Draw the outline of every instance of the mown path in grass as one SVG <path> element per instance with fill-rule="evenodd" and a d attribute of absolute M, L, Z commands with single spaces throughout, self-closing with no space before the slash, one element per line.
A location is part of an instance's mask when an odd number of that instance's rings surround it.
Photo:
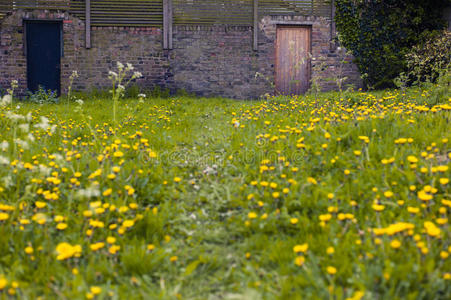
<path fill-rule="evenodd" d="M 449 298 L 451 276 L 449 211 L 451 204 L 450 175 L 451 101 L 431 108 L 422 104 L 431 91 L 411 90 L 406 92 L 354 93 L 341 100 L 334 94 L 325 94 L 316 100 L 311 97 L 275 98 L 266 101 L 178 98 L 173 99 L 121 100 L 118 109 L 118 124 L 112 124 L 111 101 L 90 99 L 83 104 L 34 105 L 22 104 L 20 109 L 4 108 L 0 118 L 1 131 L 0 176 L 0 295 L 22 298 L 60 298 L 231 299 L 404 298 Z"/>

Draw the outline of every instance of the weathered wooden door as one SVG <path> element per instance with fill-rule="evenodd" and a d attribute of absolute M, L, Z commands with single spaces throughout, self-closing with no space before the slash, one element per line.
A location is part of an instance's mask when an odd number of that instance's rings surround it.
<path fill-rule="evenodd" d="M 310 82 L 310 77 L 311 65 L 309 55 L 311 51 L 311 27 L 303 26 L 277 26 L 276 47 L 276 71 L 275 84 L 277 92 L 285 95 L 302 94 L 306 92 L 309 88 Z"/>
<path fill-rule="evenodd" d="M 25 21 L 27 56 L 27 75 L 28 89 L 33 92 L 37 91 L 41 85 L 46 90 L 50 90 L 55 91 L 59 96 L 60 92 L 60 69 L 61 47 L 61 22 L 45 21 Z"/>

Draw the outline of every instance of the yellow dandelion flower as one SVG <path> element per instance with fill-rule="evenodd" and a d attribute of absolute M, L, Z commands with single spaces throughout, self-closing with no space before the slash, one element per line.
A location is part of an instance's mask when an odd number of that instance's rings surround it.
<path fill-rule="evenodd" d="M 0 212 L 0 221 L 4 221 L 8 219 L 9 219 L 9 214 L 2 212 Z"/>
<path fill-rule="evenodd" d="M 101 287 L 96 286 L 92 286 L 90 289 L 90 291 L 93 295 L 97 295 L 101 293 L 102 289 Z"/>
<path fill-rule="evenodd" d="M 96 251 L 97 251 L 105 247 L 105 243 L 101 242 L 96 242 L 98 243 L 94 243 L 90 245 L 90 249 L 95 252 Z"/>
<path fill-rule="evenodd" d="M 429 194 L 423 190 L 422 190 L 417 193 L 418 198 L 423 201 L 429 201 L 434 198 L 433 197 L 433 196 Z"/>
<path fill-rule="evenodd" d="M 124 156 L 123 152 L 121 151 L 115 151 L 113 154 L 114 157 L 119 158 Z"/>
<path fill-rule="evenodd" d="M 44 202 L 40 201 L 36 201 L 35 204 L 37 208 L 43 208 L 47 206 L 48 205 Z"/>
<path fill-rule="evenodd" d="M 305 257 L 303 256 L 297 256 L 295 259 L 294 263 L 296 264 L 294 265 L 301 266 L 303 265 L 305 261 Z"/>
<path fill-rule="evenodd" d="M 106 240 L 108 244 L 114 244 L 116 242 L 116 238 L 112 236 L 108 236 Z"/>
<path fill-rule="evenodd" d="M 418 162 L 418 158 L 417 158 L 414 156 L 408 156 L 407 159 L 410 163 L 416 163 Z"/>
<path fill-rule="evenodd" d="M 58 230 L 63 230 L 67 228 L 69 226 L 65 223 L 58 223 L 56 227 Z"/>
<path fill-rule="evenodd" d="M 384 192 L 384 196 L 387 198 L 390 198 L 394 195 L 393 192 L 389 191 L 385 191 L 387 192 Z"/>
<path fill-rule="evenodd" d="M 128 228 L 133 227 L 135 223 L 135 221 L 133 220 L 125 220 L 122 224 L 123 227 Z"/>
<path fill-rule="evenodd" d="M 372 206 L 373 210 L 378 211 L 376 212 L 380 212 L 384 210 L 385 208 L 385 206 L 383 205 L 377 204 L 373 204 Z"/>
<path fill-rule="evenodd" d="M 293 251 L 296 253 L 302 253 L 300 252 L 305 253 L 308 249 L 308 245 L 307 243 L 303 243 L 305 244 L 296 245 L 293 247 Z"/>
<path fill-rule="evenodd" d="M 312 177 L 308 177 L 307 180 L 307 182 L 312 184 L 316 185 L 317 183 L 316 179 Z"/>
<path fill-rule="evenodd" d="M 427 221 L 424 223 L 424 227 L 426 230 L 426 232 L 429 236 L 438 237 L 440 236 L 441 232 L 440 228 L 439 228 L 433 223 L 429 221 Z"/>
<path fill-rule="evenodd" d="M 7 285 L 8 284 L 8 280 L 3 277 L 0 277 L 0 291 L 4 289 Z"/>
<path fill-rule="evenodd" d="M 249 220 L 250 219 L 254 219 L 257 218 L 257 214 L 254 212 L 249 212 L 248 215 Z"/>
<path fill-rule="evenodd" d="M 337 270 L 336 268 L 332 266 L 328 266 L 326 270 L 328 274 L 332 275 L 336 274 Z"/>
<path fill-rule="evenodd" d="M 391 241 L 390 245 L 393 249 L 397 249 L 400 248 L 401 244 L 402 243 L 398 240 L 396 239 L 392 241 Z"/>

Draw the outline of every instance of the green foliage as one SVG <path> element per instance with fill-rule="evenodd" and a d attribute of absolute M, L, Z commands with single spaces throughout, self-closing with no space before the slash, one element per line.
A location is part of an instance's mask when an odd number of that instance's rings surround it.
<path fill-rule="evenodd" d="M 406 55 L 407 67 L 407 74 L 409 82 L 416 84 L 420 84 L 422 82 L 436 82 L 441 73 L 448 71 L 451 66 L 451 33 L 445 31 L 442 34 L 429 39 L 426 42 L 416 46 Z"/>
<path fill-rule="evenodd" d="M 136 84 L 132 84 L 126 89 L 124 97 L 126 98 L 130 98 L 137 99 L 139 94 L 141 93 L 141 91 L 140 87 Z"/>
<path fill-rule="evenodd" d="M 163 88 L 158 85 L 157 85 L 151 90 L 147 91 L 149 92 L 144 93 L 152 98 L 169 98 L 170 94 L 170 92 L 169 88 Z"/>
<path fill-rule="evenodd" d="M 422 85 L 426 90 L 431 90 L 430 96 L 426 99 L 426 103 L 430 106 L 441 104 L 446 102 L 451 96 L 451 72 L 450 68 L 445 68 L 440 71 L 437 78 L 435 83 L 428 82 Z"/>
<path fill-rule="evenodd" d="M 393 80 L 402 72 L 406 70 L 407 65 L 405 56 L 413 46 L 418 44 L 433 31 L 443 29 L 445 23 L 442 18 L 443 8 L 450 4 L 451 0 L 383 0 L 370 1 L 356 0 L 336 0 L 336 21 L 341 43 L 352 52 L 367 87 L 374 88 L 394 87 Z"/>
<path fill-rule="evenodd" d="M 87 92 L 83 92 L 77 91 L 72 93 L 74 98 L 79 99 L 85 100 L 92 99 L 105 99 L 110 97 L 111 96 L 110 92 L 106 89 L 100 89 L 94 88 Z"/>
<path fill-rule="evenodd" d="M 24 100 L 27 101 L 38 104 L 53 103 L 58 103 L 59 99 L 56 92 L 51 90 L 46 90 L 41 86 L 40 85 L 38 91 L 34 92 L 35 93 L 28 91 L 26 96 Z"/>

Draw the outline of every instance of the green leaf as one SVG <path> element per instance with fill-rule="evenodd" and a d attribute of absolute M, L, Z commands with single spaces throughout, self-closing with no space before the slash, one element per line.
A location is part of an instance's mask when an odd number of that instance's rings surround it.
<path fill-rule="evenodd" d="M 201 262 L 200 260 L 196 260 L 192 262 L 186 267 L 184 274 L 184 276 L 188 276 L 193 273 Z"/>

